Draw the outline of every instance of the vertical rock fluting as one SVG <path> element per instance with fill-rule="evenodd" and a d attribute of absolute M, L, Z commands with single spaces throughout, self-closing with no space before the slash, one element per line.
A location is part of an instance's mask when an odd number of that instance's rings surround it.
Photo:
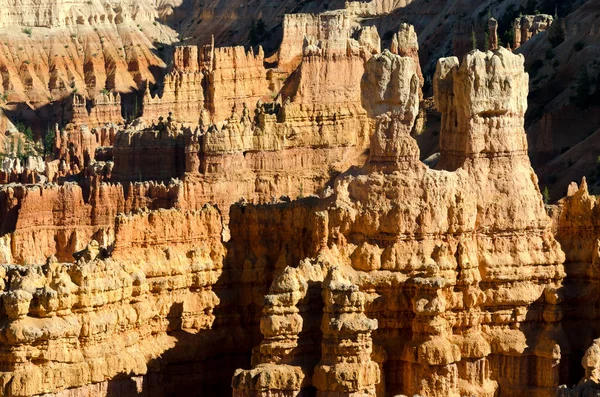
<path fill-rule="evenodd" d="M 257 55 L 252 50 L 247 53 L 243 47 L 214 48 L 212 64 L 207 76 L 208 82 L 207 107 L 210 111 L 215 122 L 220 122 L 231 116 L 234 108 L 241 110 L 245 103 L 252 113 L 257 102 L 266 98 L 269 94 L 264 61 L 264 52 L 260 46 Z"/>
<path fill-rule="evenodd" d="M 561 348 L 568 348 L 561 324 L 560 293 L 564 256 L 552 234 L 535 178 L 527 157 L 523 123 L 528 81 L 523 69 L 523 58 L 502 49 L 492 53 L 471 52 L 459 66 L 458 59 L 441 59 L 436 76 L 436 101 L 443 115 L 441 143 L 444 170 L 431 170 L 418 161 L 418 149 L 409 136 L 413 119 L 400 112 L 381 115 L 371 144 L 374 150 L 367 166 L 353 175 L 338 176 L 331 196 L 299 213 L 300 203 L 279 206 L 273 227 L 295 213 L 294 228 L 280 226 L 280 230 L 319 230 L 316 251 L 302 253 L 287 245 L 286 266 L 293 266 L 303 258 L 326 267 L 329 262 L 355 269 L 350 289 L 380 295 L 365 307 L 365 316 L 377 320 L 377 329 L 371 327 L 373 342 L 381 351 L 374 349 L 368 361 L 366 350 L 338 351 L 337 363 L 352 362 L 353 351 L 365 355 L 356 371 L 325 383 L 321 365 L 312 373 L 312 383 L 321 393 L 333 391 L 324 384 L 358 385 L 358 374 L 373 374 L 360 379 L 368 385 L 375 377 L 373 362 L 382 363 L 384 383 L 375 388 L 363 388 L 362 393 L 397 394 L 452 397 L 467 395 L 494 396 L 501 390 L 503 396 L 520 396 L 524 387 L 536 396 L 555 396 L 560 379 L 559 366 Z M 325 367 L 334 350 L 330 328 L 323 327 L 322 352 Z M 267 218 L 273 209 L 265 205 L 247 213 Z M 245 240 L 232 228 L 232 243 Z M 326 303 L 323 310 L 331 320 L 332 314 Z M 235 224 L 245 217 L 235 213 Z M 302 318 L 314 318 L 315 314 L 305 313 Z M 410 98 L 410 84 L 403 93 Z M 299 332 L 298 345 L 303 339 Z"/>
<path fill-rule="evenodd" d="M 181 126 L 176 115 L 171 115 L 146 128 L 135 125 L 121 132 L 116 125 L 90 129 L 84 125 L 69 124 L 63 131 L 56 130 L 55 152 L 59 158 L 48 164 L 44 172 L 38 169 L 35 174 L 19 166 L 12 166 L 5 179 L 27 181 L 46 176 L 51 183 L 79 176 L 86 177 L 71 204 L 59 208 L 67 214 L 68 225 L 59 216 L 48 217 L 26 204 L 25 211 L 13 207 L 13 212 L 25 219 L 38 216 L 41 223 L 31 227 L 13 223 L 4 232 L 18 238 L 24 233 L 44 234 L 40 247 L 20 255 L 27 243 L 15 245 L 9 251 L 16 262 L 42 262 L 53 253 L 61 260 L 71 260 L 71 255 L 84 246 L 90 236 L 110 229 L 111 219 L 106 222 L 93 219 L 94 208 L 110 208 L 99 210 L 107 214 L 141 208 L 177 208 L 195 210 L 208 202 L 217 203 L 227 221 L 229 206 L 243 197 L 254 202 L 270 202 L 283 195 L 293 197 L 313 194 L 321 190 L 337 172 L 365 162 L 371 127 L 367 114 L 361 105 L 360 85 L 367 61 L 379 48 L 379 37 L 375 28 L 363 28 L 355 41 L 348 30 L 339 35 L 338 25 L 331 24 L 331 39 L 324 40 L 317 45 L 308 40 L 301 43 L 302 63 L 290 84 L 289 97 L 265 104 L 257 99 L 267 83 L 262 50 L 256 56 L 240 47 L 216 49 L 212 46 L 180 46 L 175 48 L 170 72 L 167 76 L 161 96 L 151 96 L 147 90 L 143 105 L 144 117 L 152 118 L 172 110 L 201 126 L 195 129 Z M 118 94 L 99 94 L 98 105 L 88 112 L 86 98 L 74 94 L 72 111 L 83 123 L 104 108 L 107 117 L 114 116 L 114 103 L 120 99 Z M 95 194 L 102 189 L 103 182 L 115 183 L 110 203 Z M 39 191 L 49 196 L 54 188 L 43 186 Z M 390 78 L 399 78 L 404 71 L 399 69 Z M 215 117 L 226 117 L 221 123 L 213 124 Z M 206 109 L 220 109 L 221 116 Z M 43 224 L 44 231 L 32 230 Z"/>
<path fill-rule="evenodd" d="M 341 11 L 337 12 L 318 14 L 285 14 L 283 21 L 283 37 L 281 45 L 278 52 L 279 63 L 279 67 L 290 72 L 294 70 L 301 63 L 303 55 L 303 46 L 306 37 L 312 38 L 316 41 L 321 40 L 329 42 L 329 47 L 345 51 L 348 37 L 350 37 L 352 29 L 358 26 L 349 13 Z"/>
<path fill-rule="evenodd" d="M 166 117 L 171 111 L 180 121 L 197 124 L 201 110 L 205 107 L 206 94 L 204 90 L 205 84 L 205 74 L 200 64 L 202 51 L 200 54 L 198 46 L 178 46 L 174 48 L 173 59 L 158 91 L 155 95 L 151 95 L 149 83 L 146 83 L 146 88 L 141 105 L 141 112 L 143 119 L 149 121 L 153 120 L 157 121 L 160 117 Z"/>
<path fill-rule="evenodd" d="M 358 29 L 348 14 L 328 13 L 325 17 L 299 16 L 287 62 L 296 70 L 283 85 L 282 96 L 267 104 L 257 100 L 267 88 L 262 51 L 255 55 L 240 48 L 178 47 L 163 96 L 145 98 L 149 119 L 173 108 L 201 126 L 193 131 L 170 118 L 150 128 L 117 134 L 113 126 L 92 130 L 74 125 L 59 134 L 56 147 L 61 159 L 47 165 L 50 182 L 83 173 L 84 183 L 36 186 L 6 186 L 0 190 L 0 261 L 22 265 L 0 265 L 0 394 L 11 396 L 188 394 L 187 385 L 199 385 L 195 392 L 222 395 L 223 379 L 235 372 L 231 383 L 235 397 L 350 396 L 418 395 L 438 397 L 481 396 L 550 396 L 587 397 L 600 380 L 600 333 L 597 324 L 599 242 L 598 199 L 588 194 L 585 184 L 570 189 L 569 197 L 556 209 L 554 230 L 566 253 L 566 279 L 563 253 L 553 235 L 529 161 L 523 127 L 528 81 L 522 58 L 503 50 L 440 60 L 434 83 L 436 103 L 442 114 L 440 169 L 432 170 L 419 161 L 419 148 L 411 134 L 415 128 L 422 84 L 414 29 L 403 24 L 390 50 L 379 54 L 380 39 L 375 28 Z M 118 95 L 100 94 L 89 112 L 87 98 L 74 96 L 73 111 L 78 121 L 109 119 L 119 123 Z M 231 207 L 230 242 L 222 243 L 230 205 L 244 195 L 250 200 Z M 331 185 L 320 195 L 290 202 L 288 197 L 320 191 L 325 184 Z M 96 153 L 115 161 L 115 167 L 92 160 Z M 580 382 L 576 388 L 557 390 L 559 384 Z M 85 83 L 100 87 L 92 75 Z M 217 202 L 222 212 L 203 203 Z M 254 206 L 246 202 L 276 202 Z"/>

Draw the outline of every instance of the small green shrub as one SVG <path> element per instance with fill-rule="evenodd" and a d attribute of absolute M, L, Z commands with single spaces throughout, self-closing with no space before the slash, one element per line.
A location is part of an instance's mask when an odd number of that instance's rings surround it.
<path fill-rule="evenodd" d="M 559 19 L 555 19 L 549 29 L 548 34 L 548 40 L 552 47 L 554 48 L 561 44 L 565 39 L 566 33 L 566 29 L 563 20 Z"/>
<path fill-rule="evenodd" d="M 542 192 L 544 204 L 549 204 L 551 199 L 549 191 L 547 185 Z"/>

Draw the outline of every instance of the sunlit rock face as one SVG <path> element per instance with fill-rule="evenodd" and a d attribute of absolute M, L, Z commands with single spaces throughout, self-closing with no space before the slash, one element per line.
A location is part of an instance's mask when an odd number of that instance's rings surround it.
<path fill-rule="evenodd" d="M 332 195 L 322 200 L 299 202 L 279 208 L 258 207 L 245 211 L 241 218 L 268 219 L 272 211 L 274 219 L 262 228 L 263 233 L 279 224 L 293 236 L 303 230 L 311 236 L 306 245 L 290 245 L 287 236 L 278 240 L 279 255 L 272 252 L 265 258 L 275 277 L 265 301 L 260 326 L 265 339 L 253 354 L 254 368 L 236 372 L 233 379 L 234 395 L 258 395 L 265 390 L 273 390 L 276 395 L 291 395 L 312 386 L 323 396 L 334 391 L 348 395 L 390 395 L 466 396 L 520 395 L 523 386 L 535 391 L 536 395 L 554 396 L 560 379 L 556 365 L 564 338 L 559 293 L 565 273 L 563 267 L 564 255 L 552 233 L 534 175 L 527 158 L 523 122 L 527 90 L 527 76 L 523 70 L 523 58 L 501 49 L 495 52 L 467 54 L 460 65 L 457 59 L 441 59 L 436 76 L 436 100 L 443 116 L 441 169 L 433 171 L 418 161 L 418 149 L 409 132 L 417 114 L 407 111 L 418 94 L 413 84 L 401 85 L 398 110 L 379 116 L 371 142 L 371 158 L 360 172 L 337 177 Z M 347 341 L 362 341 L 360 346 L 338 350 L 331 345 L 330 274 L 346 273 L 348 297 L 336 304 L 344 318 L 336 322 Z M 357 369 L 337 372 L 343 362 L 357 362 Z M 322 297 L 309 291 L 315 283 L 323 289 Z M 365 299 L 364 313 L 356 309 L 359 299 Z M 328 367 L 332 354 L 338 364 Z M 368 357 L 356 361 L 352 358 L 362 354 Z M 534 369 L 544 367 L 543 375 Z"/>
<path fill-rule="evenodd" d="M 47 153 L 3 158 L 0 183 L 0 395 L 57 397 L 233 395 L 237 397 L 270 396 L 487 396 L 586 397 L 597 390 L 600 377 L 598 310 L 598 199 L 588 193 L 586 183 L 570 186 L 568 196 L 555 207 L 545 206 L 529 161 L 524 126 L 529 80 L 522 57 L 503 48 L 440 59 L 432 82 L 435 104 L 441 114 L 439 161 L 433 169 L 422 163 L 415 135 L 422 129 L 424 80 L 414 26 L 390 21 L 397 9 L 411 6 L 411 1 L 330 2 L 344 8 L 313 15 L 296 11 L 324 6 L 301 4 L 281 20 L 281 47 L 271 51 L 239 41 L 222 48 L 214 43 L 249 33 L 229 30 L 243 20 L 284 14 L 291 3 L 285 1 L 260 15 L 249 4 L 203 2 L 202 21 L 183 30 L 202 34 L 188 39 L 162 24 L 172 12 L 181 12 L 188 5 L 177 1 L 102 3 L 90 2 L 0 2 L 0 74 L 7 118 L 25 104 L 38 121 L 51 114 L 58 122 L 42 126 L 57 135 Z M 385 17 L 392 28 L 380 37 L 374 17 Z M 0 143 L 14 146 L 25 133 L 11 131 Z M 223 37 L 209 37 L 206 26 L 217 26 Z M 160 48 L 178 42 L 167 54 Z M 490 18 L 489 32 L 498 28 Z"/>

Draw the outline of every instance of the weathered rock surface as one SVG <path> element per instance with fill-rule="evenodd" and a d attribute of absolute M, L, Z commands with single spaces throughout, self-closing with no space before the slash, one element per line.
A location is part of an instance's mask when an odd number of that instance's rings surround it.
<path fill-rule="evenodd" d="M 339 176 L 332 195 L 320 202 L 295 203 L 275 209 L 265 206 L 245 211 L 240 221 L 273 219 L 255 233 L 268 235 L 272 228 L 289 231 L 290 237 L 309 230 L 309 240 L 295 247 L 287 237 L 268 243 L 272 250 L 265 259 L 273 274 L 282 274 L 273 282 L 271 294 L 293 273 L 297 279 L 319 281 L 327 292 L 331 282 L 317 276 L 338 266 L 356 275 L 345 291 L 356 298 L 344 298 L 343 319 L 335 321 L 351 339 L 370 329 L 375 347 L 371 351 L 368 332 L 359 338 L 364 344 L 339 350 L 331 346 L 330 327 L 323 324 L 321 338 L 314 338 L 314 325 L 322 315 L 324 324 L 330 324 L 329 293 L 324 294 L 325 308 L 315 314 L 293 300 L 276 307 L 274 298 L 266 297 L 261 324 L 265 340 L 254 353 L 255 369 L 235 373 L 233 383 L 234 395 L 259 395 L 269 389 L 281 396 L 313 384 L 324 395 L 330 391 L 368 395 L 398 394 L 436 396 L 492 396 L 502 389 L 502 395 L 519 396 L 523 387 L 540 396 L 553 396 L 560 379 L 554 365 L 565 337 L 559 322 L 563 313 L 553 297 L 562 284 L 564 255 L 552 234 L 535 178 L 527 158 L 523 122 L 527 84 L 522 58 L 502 49 L 494 53 L 470 53 L 460 66 L 455 58 L 439 61 L 436 97 L 444 118 L 456 119 L 461 130 L 446 120 L 441 134 L 442 160 L 451 170 L 431 170 L 418 161 L 418 148 L 410 136 L 403 113 L 380 117 L 373 141 L 390 139 L 387 147 L 373 151 L 367 167 L 357 173 Z M 336 377 L 327 363 L 353 362 L 355 355 L 365 354 L 356 368 Z M 361 292 L 380 295 L 365 307 L 364 318 L 353 306 Z M 265 371 L 283 374 L 285 386 L 257 382 Z M 276 340 L 286 340 L 288 354 L 265 355 Z M 297 287 L 286 283 L 293 293 L 307 294 L 300 280 Z M 385 376 L 378 379 L 378 363 L 383 363 Z M 314 353 L 320 349 L 323 358 L 320 365 Z M 377 319 L 377 328 L 370 324 L 368 318 Z M 372 149 L 383 146 L 372 142 Z M 245 243 L 234 249 L 243 251 Z M 279 366 L 278 357 L 286 357 Z M 502 368 L 520 368 L 517 372 Z"/>
<path fill-rule="evenodd" d="M 201 2 L 179 27 L 183 44 L 164 51 L 161 47 L 175 41 L 174 32 L 161 24 L 190 8 L 187 2 L 125 2 L 109 7 L 97 2 L 38 2 L 7 3 L 0 13 L 7 38 L 0 62 L 7 116 L 29 113 L 42 120 L 61 120 L 42 127 L 57 134 L 45 158 L 25 155 L 17 147 L 2 161 L 0 205 L 0 394 L 10 396 L 152 396 L 177 395 L 292 396 L 305 394 L 333 397 L 403 395 L 442 396 L 587 396 L 596 394 L 600 377 L 597 299 L 598 204 L 583 182 L 555 207 L 545 207 L 528 156 L 524 125 L 528 81 L 523 58 L 504 49 L 440 60 L 433 83 L 436 104 L 441 113 L 440 152 L 435 170 L 422 163 L 415 136 L 422 127 L 422 88 L 431 72 L 421 61 L 451 48 L 436 36 L 463 15 L 482 13 L 485 4 L 398 1 L 277 3 Z M 252 19 L 252 44 L 263 43 L 268 48 L 220 47 L 214 45 L 249 33 L 243 29 Z M 440 43 L 439 48 L 421 50 L 414 28 L 400 20 L 418 20 L 427 42 Z M 287 11 L 345 7 L 319 14 L 294 13 L 282 19 L 281 33 L 275 19 Z M 489 31 L 491 49 L 498 45 L 495 20 L 485 20 L 482 32 Z M 282 34 L 282 43 L 276 54 L 268 36 Z M 1 137 L 10 144 L 27 133 L 22 131 Z M 42 46 L 47 56 L 38 64 L 32 54 Z M 260 18 L 267 19 L 267 30 L 257 40 Z M 455 7 L 446 22 L 437 8 Z M 55 37 L 44 36 L 52 25 Z"/>
<path fill-rule="evenodd" d="M 109 259 L 99 248 L 95 240 L 81 253 L 79 261 L 72 264 L 59 263 L 55 259 L 42 266 L 24 266 L 2 265 L 2 315 L 7 321 L 0 329 L 3 367 L 0 376 L 5 396 L 61 395 L 62 390 L 81 387 L 82 396 L 91 384 L 102 385 L 120 374 L 136 377 L 146 375 L 155 360 L 178 343 L 177 332 L 197 333 L 210 328 L 215 320 L 213 312 L 219 301 L 212 288 L 221 274 L 225 250 L 221 242 L 221 222 L 219 212 L 211 206 L 196 212 L 167 211 L 145 212 L 116 218 L 114 248 Z M 138 389 L 146 387 L 142 377 Z"/>
<path fill-rule="evenodd" d="M 142 87 L 145 81 L 156 83 L 166 65 L 155 47 L 172 43 L 176 35 L 174 31 L 165 26 L 153 23 L 152 16 L 142 16 L 143 12 L 138 13 L 140 21 L 128 17 L 122 22 L 109 21 L 111 11 L 96 1 L 91 5 L 84 1 L 80 8 L 75 2 L 70 6 L 84 22 L 74 22 L 64 27 L 30 27 L 21 29 L 17 26 L 0 28 L 0 64 L 2 89 L 6 110 L 15 117 L 43 131 L 47 128 L 35 116 L 63 124 L 70 122 L 74 116 L 76 122 L 86 121 L 91 128 L 115 121 L 121 117 L 121 99 L 105 92 L 128 93 Z M 35 7 L 25 8 L 38 18 L 70 18 L 59 12 L 34 13 Z M 85 15 L 85 10 L 99 12 L 107 12 L 107 15 Z M 38 7 L 58 7 L 53 3 L 39 2 Z M 71 105 L 70 96 L 84 96 Z M 30 21 L 35 26 L 46 25 L 43 21 Z M 144 2 L 132 2 L 131 7 L 143 6 Z M 87 100 L 91 108 L 91 112 L 85 108 Z M 20 107 L 18 103 L 27 103 L 26 108 Z M 3 13 L 9 7 L 0 7 Z M 127 12 L 121 4 L 122 11 Z M 21 21 L 24 25 L 30 22 Z"/>
<path fill-rule="evenodd" d="M 552 25 L 553 19 L 552 15 L 542 14 L 537 15 L 524 15 L 514 21 L 513 26 L 514 41 L 513 42 L 513 49 L 517 49 L 529 40 L 535 35 L 548 29 Z"/>

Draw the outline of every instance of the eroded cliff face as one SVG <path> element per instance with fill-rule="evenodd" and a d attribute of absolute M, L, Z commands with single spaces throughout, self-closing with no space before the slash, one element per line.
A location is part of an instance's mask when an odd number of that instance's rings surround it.
<path fill-rule="evenodd" d="M 588 193 L 587 182 L 584 177 L 579 187 L 574 181 L 569 187 L 567 194 L 552 211 L 553 223 L 557 238 L 566 255 L 565 265 L 566 277 L 562 294 L 564 301 L 564 328 L 567 334 L 570 359 L 575 370 L 570 375 L 568 385 L 574 385 L 572 389 L 562 389 L 560 395 L 577 397 L 587 395 L 594 395 L 598 393 L 598 340 L 600 332 L 597 326 L 598 308 L 598 246 L 599 242 L 598 213 L 598 198 Z"/>
<path fill-rule="evenodd" d="M 154 53 L 154 42 L 163 42 L 170 43 L 173 39 L 173 32 L 161 26 L 146 22 L 138 27 L 132 23 L 117 24 L 106 21 L 96 25 L 75 25 L 69 28 L 55 28 L 51 31 L 46 28 L 27 28 L 26 33 L 9 28 L 1 28 L 2 45 L 0 51 L 0 62 L 3 79 L 3 87 L 9 103 L 18 102 L 30 102 L 37 108 L 61 99 L 73 92 L 85 93 L 93 97 L 104 89 L 128 92 L 139 87 L 144 80 L 155 82 L 157 77 L 152 72 L 153 68 L 164 68 L 164 61 Z"/>
<path fill-rule="evenodd" d="M 123 130 L 118 124 L 115 102 L 119 100 L 119 94 L 100 94 L 96 102 L 103 105 L 102 117 L 115 117 L 114 123 L 91 129 L 87 122 L 99 112 L 100 105 L 88 109 L 85 97 L 73 96 L 74 123 L 61 130 L 55 128 L 56 140 L 52 149 L 57 158 L 34 170 L 17 165 L 5 177 L 6 181 L 24 182 L 31 181 L 56 183 L 56 186 L 17 187 L 5 189 L 8 217 L 5 223 L 5 258 L 18 263 L 40 263 L 53 254 L 65 262 L 93 236 L 105 247 L 110 244 L 112 219 L 116 214 L 142 208 L 178 208 L 184 210 L 199 210 L 206 202 L 218 205 L 227 223 L 230 204 L 242 200 L 255 203 L 273 202 L 284 196 L 295 198 L 320 192 L 336 174 L 366 161 L 373 124 L 362 105 L 361 88 L 363 81 L 376 81 L 379 70 L 371 66 L 379 57 L 379 36 L 374 28 L 364 28 L 354 40 L 349 29 L 329 40 L 316 41 L 308 36 L 301 46 L 302 59 L 293 74 L 277 69 L 266 72 L 262 50 L 256 55 L 240 47 L 228 48 L 185 46 L 177 47 L 161 93 L 154 96 L 147 91 L 141 109 L 143 117 Z M 407 70 L 387 65 L 390 87 L 405 74 L 414 95 L 418 89 L 414 60 Z M 267 103 L 272 88 L 271 81 L 287 75 L 275 99 Z M 398 104 L 402 99 L 397 89 L 392 89 L 380 100 Z M 40 238 L 38 246 L 30 251 L 24 248 L 36 241 L 35 233 Z M 382 96 L 386 86 L 375 88 Z M 77 184 L 64 184 L 68 180 L 80 180 Z M 412 113 L 419 102 L 411 101 Z M 390 53 L 389 59 L 404 59 Z"/>
<path fill-rule="evenodd" d="M 212 327 L 215 319 L 213 311 L 219 300 L 212 288 L 221 275 L 225 250 L 221 242 L 222 223 L 218 211 L 211 206 L 195 212 L 168 211 L 142 212 L 116 218 L 114 244 L 109 258 L 94 239 L 79 255 L 76 263 L 59 263 L 55 257 L 42 266 L 2 265 L 2 316 L 8 321 L 1 331 L 3 366 L 0 375 L 4 396 L 63 395 L 63 389 L 79 388 L 78 395 L 107 395 L 111 388 L 110 380 L 121 374 L 126 374 L 137 383 L 138 392 L 147 387 L 142 376 L 148 372 L 154 360 L 177 345 L 180 333 L 196 334 Z"/>
<path fill-rule="evenodd" d="M 76 25 L 93 25 L 104 22 L 120 24 L 127 22 L 151 22 L 160 17 L 167 16 L 172 8 L 179 5 L 180 1 L 176 0 L 169 0 L 157 2 L 143 1 L 121 1 L 114 5 L 96 0 L 87 1 L 75 0 L 53 0 L 49 1 L 33 0 L 15 2 L 5 0 L 0 5 L 2 9 L 0 16 L 3 26 L 23 26 L 55 28 Z"/>
<path fill-rule="evenodd" d="M 335 397 L 401 395 L 444 396 L 553 396 L 584 397 L 598 389 L 600 338 L 596 322 L 597 201 L 582 183 L 548 216 L 529 161 L 524 127 L 528 81 L 523 57 L 504 50 L 440 59 L 433 82 L 436 106 L 441 113 L 440 156 L 435 169 L 422 164 L 415 135 L 420 129 L 424 79 L 414 27 L 389 21 L 391 47 L 382 51 L 379 30 L 362 19 L 420 5 L 409 1 L 349 2 L 342 11 L 293 15 L 283 18 L 283 42 L 277 55 L 266 60 L 263 48 L 219 47 L 214 44 L 176 46 L 168 65 L 160 63 L 138 39 L 167 29 L 151 21 L 179 11 L 176 2 L 130 3 L 103 9 L 95 2 L 33 3 L 25 14 L 10 4 L 2 12 L 21 16 L 21 25 L 57 24 L 59 48 L 64 32 L 109 30 L 130 37 L 132 26 L 141 48 L 121 59 L 128 72 L 107 67 L 99 52 L 84 68 L 83 84 L 59 80 L 73 71 L 68 66 L 55 72 L 56 95 L 68 91 L 59 113 L 73 123 L 52 129 L 56 135 L 48 157 L 7 158 L 2 165 L 0 197 L 0 352 L 0 394 L 11 396 L 81 396 L 190 395 L 279 396 L 314 395 Z M 245 8 L 253 16 L 246 5 L 228 13 L 218 6 L 190 31 L 216 25 L 224 32 Z M 47 95 L 43 66 L 33 65 L 38 77 L 25 75 L 27 98 Z M 134 114 L 128 114 L 126 87 L 141 88 Z M 284 1 L 264 15 L 280 15 L 290 4 Z M 5 85 L 20 81 L 5 72 Z M 25 39 L 37 40 L 37 26 Z M 8 134 L 13 143 L 25 132 Z M 485 27 L 495 33 L 492 19 Z"/>
<path fill-rule="evenodd" d="M 144 87 L 145 81 L 156 85 L 164 73 L 168 51 L 164 48 L 178 41 L 177 32 L 159 21 L 174 6 L 174 2 L 129 1 L 114 3 L 95 1 L 31 1 L 23 2 L 7 1 L 0 5 L 0 78 L 4 113 L 2 117 L 21 122 L 33 127 L 36 136 L 40 137 L 57 122 L 62 126 L 70 122 L 79 125 L 83 123 L 92 128 L 103 126 L 107 123 L 123 123 L 123 115 L 130 117 L 135 111 L 135 105 L 126 102 L 122 112 L 121 94 L 127 94 Z"/>
<path fill-rule="evenodd" d="M 523 387 L 540 396 L 554 395 L 559 381 L 560 346 L 565 337 L 560 321 L 562 314 L 557 293 L 562 284 L 564 255 L 551 230 L 534 174 L 528 162 L 523 125 L 527 88 L 522 58 L 502 49 L 494 53 L 469 53 L 460 64 L 455 58 L 439 60 L 436 99 L 445 118 L 456 118 L 460 128 L 445 122 L 441 134 L 442 160 L 449 170 L 431 170 L 419 161 L 419 149 L 409 134 L 416 118 L 400 110 L 378 117 L 368 165 L 359 171 L 338 177 L 330 197 L 275 208 L 263 207 L 245 210 L 235 222 L 255 222 L 276 215 L 255 233 L 271 235 L 267 230 L 278 229 L 311 236 L 300 246 L 283 236 L 278 243 L 251 248 L 252 257 L 272 272 L 274 280 L 266 297 L 260 323 L 264 339 L 253 355 L 254 369 L 237 371 L 233 379 L 234 395 L 255 396 L 269 391 L 276 395 L 293 395 L 308 387 L 315 387 L 321 395 L 390 395 L 465 396 L 521 395 Z M 333 290 L 342 289 L 344 298 L 337 298 Z M 323 289 L 323 304 L 319 295 L 310 291 Z M 341 349 L 337 337 L 348 341 Z M 250 246 L 241 243 L 235 252 Z"/>
<path fill-rule="evenodd" d="M 513 24 L 513 33 L 514 39 L 512 44 L 514 49 L 516 49 L 532 38 L 535 35 L 550 28 L 553 22 L 553 18 L 551 15 L 543 14 L 537 15 L 525 15 L 515 20 Z"/>

